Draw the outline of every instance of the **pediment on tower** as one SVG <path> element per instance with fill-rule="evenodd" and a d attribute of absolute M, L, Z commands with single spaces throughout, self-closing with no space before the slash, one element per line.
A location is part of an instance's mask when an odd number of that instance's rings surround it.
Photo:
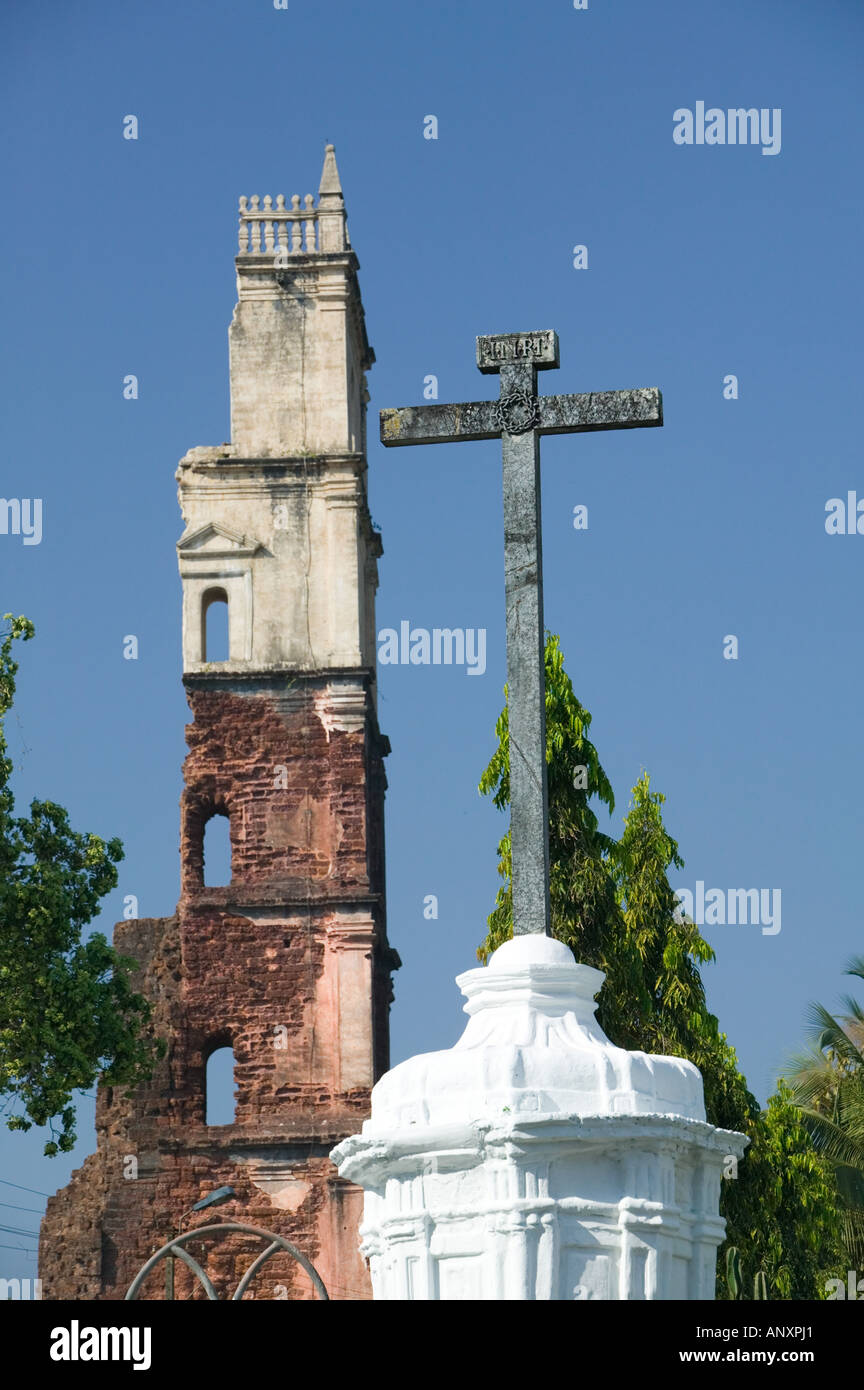
<path fill-rule="evenodd" d="M 186 531 L 177 543 L 178 552 L 185 557 L 191 558 L 197 555 L 214 556 L 252 556 L 262 548 L 262 543 L 248 535 L 242 535 L 219 523 L 209 522 L 190 530 Z"/>

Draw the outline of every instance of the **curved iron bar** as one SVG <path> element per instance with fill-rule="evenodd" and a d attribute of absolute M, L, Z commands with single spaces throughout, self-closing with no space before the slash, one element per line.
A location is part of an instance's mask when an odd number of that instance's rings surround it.
<path fill-rule="evenodd" d="M 280 1248 L 275 1239 L 267 1249 L 260 1253 L 243 1276 L 232 1297 L 232 1301 L 241 1301 L 245 1292 L 258 1270 L 274 1252 Z"/>
<path fill-rule="evenodd" d="M 135 1277 L 125 1296 L 126 1301 L 135 1299 L 145 1277 L 158 1262 L 170 1253 L 176 1253 L 200 1280 L 210 1300 L 219 1301 L 211 1282 L 203 1269 L 183 1248 L 185 1242 L 207 1235 L 230 1232 L 253 1235 L 271 1242 L 270 1246 L 257 1257 L 241 1280 L 231 1300 L 241 1299 L 255 1274 L 278 1249 L 282 1249 L 298 1262 L 309 1276 L 319 1299 L 329 1302 L 329 1295 L 321 1278 L 314 1266 L 296 1247 L 278 1234 L 243 1223 L 226 1222 L 196 1227 L 171 1239 L 149 1258 Z"/>
<path fill-rule="evenodd" d="M 176 1246 L 176 1253 L 200 1280 L 210 1301 L 219 1301 L 218 1296 L 208 1276 L 204 1270 L 192 1256 L 180 1246 Z"/>
<path fill-rule="evenodd" d="M 146 1276 L 165 1255 L 172 1253 L 180 1257 L 200 1280 L 210 1301 L 219 1301 L 213 1285 L 206 1273 L 192 1256 L 179 1243 L 184 1237 L 176 1237 L 153 1254 L 139 1271 L 125 1296 L 124 1301 L 136 1299 L 138 1291 Z"/>

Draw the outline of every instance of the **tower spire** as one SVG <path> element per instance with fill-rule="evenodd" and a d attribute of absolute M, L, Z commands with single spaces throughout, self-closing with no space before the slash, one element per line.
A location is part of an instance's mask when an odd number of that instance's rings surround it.
<path fill-rule="evenodd" d="M 329 205 L 333 206 L 333 199 L 338 198 L 339 203 L 343 204 L 343 196 L 340 178 L 335 156 L 335 146 L 329 142 L 325 147 L 325 156 L 319 188 L 319 205 L 326 198 Z"/>
<path fill-rule="evenodd" d="M 319 235 L 319 250 L 326 253 L 340 252 L 349 248 L 344 199 L 333 144 L 329 142 L 325 148 L 325 156 L 319 188 L 318 211 Z"/>

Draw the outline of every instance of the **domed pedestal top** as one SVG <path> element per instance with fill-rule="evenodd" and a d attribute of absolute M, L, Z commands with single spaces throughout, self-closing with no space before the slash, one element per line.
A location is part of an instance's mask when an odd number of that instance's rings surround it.
<path fill-rule="evenodd" d="M 394 1067 L 373 1087 L 371 1119 L 363 1123 L 363 1135 L 371 1138 L 411 1126 L 437 1126 L 550 1115 L 597 1116 L 658 1115 L 705 1121 L 701 1076 L 696 1067 L 686 1060 L 627 1051 L 612 1045 L 597 1025 L 595 997 L 605 979 L 601 971 L 576 963 L 565 944 L 541 935 L 514 937 L 495 951 L 487 966 L 470 970 L 457 977 L 470 1021 L 453 1049 L 416 1056 Z"/>

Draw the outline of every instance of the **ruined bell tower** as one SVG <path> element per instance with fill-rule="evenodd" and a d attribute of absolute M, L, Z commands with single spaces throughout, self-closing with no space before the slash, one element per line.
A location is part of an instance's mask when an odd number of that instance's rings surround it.
<path fill-rule="evenodd" d="M 372 362 L 334 150 L 327 146 L 318 199 L 240 198 L 237 303 L 230 328 L 231 444 L 189 450 L 176 474 L 185 529 L 177 545 L 183 596 L 183 680 L 192 714 L 181 804 L 181 894 L 175 917 L 118 923 L 114 945 L 139 963 L 135 985 L 153 1001 L 156 1031 L 169 1045 L 152 1081 L 131 1099 L 101 1087 L 97 1105 L 98 1149 L 49 1204 L 43 1225 L 40 1268 L 45 1298 L 121 1298 L 140 1265 L 177 1230 L 215 1219 L 236 1220 L 277 1231 L 312 1259 L 334 1299 L 370 1297 L 367 1272 L 357 1251 L 362 1194 L 338 1177 L 327 1153 L 368 1115 L 370 1086 L 388 1066 L 388 1014 L 396 955 L 387 944 L 384 893 L 384 758 L 389 748 L 376 723 L 375 606 L 380 538 L 371 523 L 366 497 L 366 373 Z M 206 1070 L 213 1051 L 233 1048 L 236 1110 L 232 1124 L 206 1124 Z M 232 1237 L 213 1246 L 204 1266 L 222 1297 L 229 1296 L 257 1248 Z M 213 817 L 227 817 L 230 834 L 230 883 L 209 886 L 205 838 Z M 275 1256 L 255 1297 L 310 1297 L 310 1285 L 295 1264 Z M 225 1184 L 237 1194 L 217 1215 L 188 1215 L 193 1204 Z M 203 1297 L 185 1266 L 177 1265 L 176 1297 Z M 227 612 L 227 643 L 216 652 L 214 618 Z M 141 1297 L 163 1297 L 161 1270 L 145 1283 Z"/>

